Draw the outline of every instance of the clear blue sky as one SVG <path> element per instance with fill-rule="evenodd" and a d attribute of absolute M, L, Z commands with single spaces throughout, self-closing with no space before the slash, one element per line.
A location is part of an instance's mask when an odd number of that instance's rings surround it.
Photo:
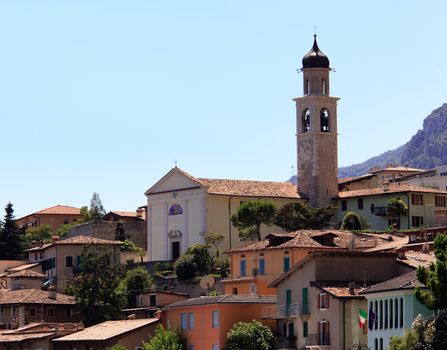
<path fill-rule="evenodd" d="M 336 72 L 331 75 L 332 95 L 339 97 L 339 165 L 351 165 L 403 144 L 422 126 L 423 118 L 446 101 L 447 46 L 446 1 L 228 1 L 60 1 L 0 1 L 0 206 L 12 200 L 18 217 L 55 204 L 87 205 L 94 190 L 98 192 L 107 210 L 132 210 L 145 203 L 144 192 L 178 162 L 180 167 L 198 177 L 285 180 L 291 176 L 291 166 L 296 164 L 294 97 L 301 96 L 301 58 L 311 47 L 316 24 L 320 48 L 328 55 Z"/>

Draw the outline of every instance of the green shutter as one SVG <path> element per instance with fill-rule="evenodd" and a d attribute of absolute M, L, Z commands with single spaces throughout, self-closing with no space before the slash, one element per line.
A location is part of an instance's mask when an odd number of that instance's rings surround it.
<path fill-rule="evenodd" d="M 285 272 L 289 271 L 290 267 L 290 259 L 289 257 L 285 257 L 283 261 L 284 263 L 284 272 Z"/>
<path fill-rule="evenodd" d="M 305 321 L 303 323 L 303 337 L 307 337 L 308 335 L 308 323 L 309 322 Z"/>

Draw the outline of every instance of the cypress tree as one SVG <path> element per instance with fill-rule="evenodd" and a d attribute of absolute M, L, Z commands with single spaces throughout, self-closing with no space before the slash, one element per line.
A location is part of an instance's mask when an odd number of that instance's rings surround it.
<path fill-rule="evenodd" d="M 14 211 L 12 203 L 9 202 L 5 208 L 5 214 L 4 219 L 0 227 L 0 259 L 7 260 L 19 260 L 23 259 L 24 255 L 24 239 L 23 234 L 18 229 L 16 224 L 14 220 Z"/>

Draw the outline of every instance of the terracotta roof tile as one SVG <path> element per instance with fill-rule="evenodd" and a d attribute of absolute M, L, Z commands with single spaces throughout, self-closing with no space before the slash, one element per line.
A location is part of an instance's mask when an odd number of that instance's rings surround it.
<path fill-rule="evenodd" d="M 82 244 L 105 244 L 116 245 L 120 245 L 123 243 L 119 241 L 107 240 L 89 236 L 79 235 L 80 236 L 75 236 L 70 238 L 64 239 L 59 240 L 52 244 L 61 245 L 75 245 Z"/>
<path fill-rule="evenodd" d="M 24 333 L 20 334 L 8 333 L 4 333 L 0 334 L 0 343 L 23 342 L 21 341 L 36 339 L 41 339 L 47 337 L 52 336 L 56 334 L 56 332 L 34 332 L 32 333 Z"/>
<path fill-rule="evenodd" d="M 76 215 L 80 215 L 80 208 L 73 207 L 71 206 L 61 205 L 57 205 L 52 207 L 41 210 L 35 213 L 36 214 L 57 214 Z"/>
<path fill-rule="evenodd" d="M 188 299 L 174 303 L 166 307 L 165 310 L 178 307 L 183 307 L 201 305 L 215 304 L 220 303 L 224 303 L 257 304 L 269 304 L 276 303 L 277 299 L 276 295 L 267 295 L 245 294 L 225 294 L 227 295 L 211 296 L 205 296 L 194 298 Z"/>
<path fill-rule="evenodd" d="M 404 289 L 412 289 L 417 286 L 424 287 L 424 285 L 417 280 L 416 274 L 416 270 L 411 272 L 397 277 L 371 286 L 365 289 L 362 293 L 363 294 L 395 290 Z"/>
<path fill-rule="evenodd" d="M 364 287 L 362 282 L 354 282 L 354 286 L 353 293 L 350 293 L 349 282 L 343 281 L 319 281 L 317 282 L 312 282 L 312 286 L 313 285 L 330 294 L 338 298 L 350 298 L 359 297 L 359 293 L 366 289 L 366 287 Z"/>
<path fill-rule="evenodd" d="M 295 198 L 300 198 L 299 194 L 298 194 L 296 185 L 288 182 L 255 181 L 251 180 L 212 179 L 199 178 L 197 179 L 202 185 L 207 187 L 207 192 L 211 194 L 232 195 L 252 197 L 272 197 Z"/>
<path fill-rule="evenodd" d="M 354 233 L 349 231 L 335 230 L 300 230 L 294 232 L 278 234 L 274 233 L 267 235 L 264 240 L 246 245 L 240 246 L 229 251 L 229 253 L 260 250 L 273 249 L 300 248 L 331 249 L 347 249 L 351 248 L 353 239 L 355 249 L 367 250 L 381 246 L 390 242 L 390 235 L 382 234 Z M 324 236 L 333 237 L 333 245 L 322 244 Z M 407 238 L 393 237 L 393 239 L 397 240 L 403 244 L 409 241 Z M 280 243 L 281 239 L 285 239 L 283 243 Z M 274 239 L 276 242 L 272 243 Z"/>
<path fill-rule="evenodd" d="M 47 277 L 46 275 L 30 270 L 24 269 L 26 270 L 21 270 L 17 272 L 11 273 L 5 277 L 9 278 L 36 278 L 43 279 Z"/>
<path fill-rule="evenodd" d="M 432 263 L 436 263 L 436 258 L 433 251 L 427 253 L 420 251 L 411 251 L 411 250 L 405 252 L 405 258 L 398 258 L 398 261 L 402 263 L 411 267 L 416 268 L 420 266 L 427 267 Z"/>
<path fill-rule="evenodd" d="M 52 341 L 59 342 L 80 341 L 107 340 L 121 335 L 140 328 L 159 322 L 159 320 L 155 318 L 150 319 L 139 319 L 129 320 L 107 321 L 84 329 L 84 330 L 65 336 L 55 339 Z"/>
<path fill-rule="evenodd" d="M 49 292 L 38 289 L 22 289 L 18 290 L 11 290 L 0 292 L 0 305 L 3 304 L 63 304 L 70 305 L 75 304 L 75 299 L 74 297 L 59 293 L 56 293 L 56 299 L 49 299 Z"/>
<path fill-rule="evenodd" d="M 382 195 L 397 193 L 411 192 L 426 193 L 438 193 L 447 195 L 447 191 L 425 187 L 406 185 L 401 184 L 399 185 L 392 184 L 388 186 L 388 190 L 384 190 L 382 187 L 378 188 L 357 190 L 349 191 L 342 191 L 338 193 L 338 198 L 347 198 L 363 196 Z"/>
<path fill-rule="evenodd" d="M 15 272 L 29 269 L 34 267 L 40 265 L 39 263 L 27 263 L 29 264 L 25 264 L 12 268 L 11 268 L 6 271 L 11 272 Z"/>

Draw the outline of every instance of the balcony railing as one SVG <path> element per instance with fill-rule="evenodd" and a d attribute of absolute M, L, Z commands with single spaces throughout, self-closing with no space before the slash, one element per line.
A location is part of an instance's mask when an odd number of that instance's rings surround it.
<path fill-rule="evenodd" d="M 328 334 L 308 334 L 308 336 L 304 338 L 305 340 L 305 346 L 329 346 L 330 344 L 330 338 Z"/>
<path fill-rule="evenodd" d="M 275 305 L 271 306 L 266 306 L 262 308 L 262 318 L 276 319 L 292 317 L 295 317 L 301 314 L 302 306 L 303 304 L 296 303 L 298 304 Z"/>
<path fill-rule="evenodd" d="M 289 338 L 281 337 L 276 339 L 275 338 L 275 342 L 274 349 L 296 349 L 296 341 L 295 337 L 293 338 Z"/>

